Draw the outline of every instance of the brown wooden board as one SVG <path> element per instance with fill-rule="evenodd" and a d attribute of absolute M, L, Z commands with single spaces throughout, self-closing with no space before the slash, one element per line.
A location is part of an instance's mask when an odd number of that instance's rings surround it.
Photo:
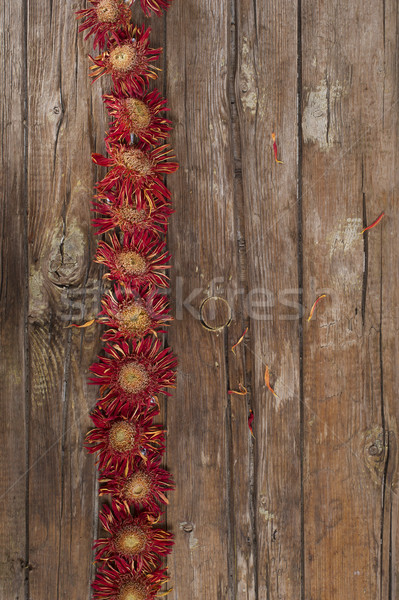
<path fill-rule="evenodd" d="M 397 64 L 397 49 L 392 41 L 397 35 L 396 17 L 384 13 L 384 6 L 355 1 L 339 7 L 317 2 L 304 2 L 302 14 L 302 57 L 303 71 L 302 122 L 303 144 L 303 192 L 302 196 L 304 301 L 308 309 L 319 294 L 325 292 L 328 296 L 321 301 L 311 322 L 304 322 L 304 351 L 303 368 L 305 452 L 304 485 L 305 565 L 305 597 L 313 600 L 337 598 L 395 598 L 392 558 L 395 553 L 394 527 L 397 521 L 397 502 L 393 476 L 397 459 L 397 406 L 394 402 L 394 373 L 386 365 L 391 359 L 393 337 L 387 322 L 394 318 L 390 298 L 397 280 L 397 259 L 392 245 L 396 221 L 391 218 L 397 183 L 395 163 L 397 134 L 395 130 L 397 113 L 396 73 L 392 73 L 392 60 Z M 376 228 L 361 236 L 362 228 L 373 221 L 385 209 L 388 217 Z"/>
<path fill-rule="evenodd" d="M 78 8 L 77 3 L 44 2 L 28 4 L 28 103 L 29 117 L 28 142 L 29 232 L 29 328 L 31 404 L 30 412 L 29 533 L 29 558 L 30 562 L 29 597 L 35 600 L 50 598 L 89 598 L 93 567 L 91 547 L 97 529 L 94 461 L 83 450 L 84 437 L 89 425 L 88 411 L 93 407 L 97 390 L 87 385 L 88 369 L 99 347 L 99 331 L 97 327 L 81 330 L 67 328 L 71 323 L 80 324 L 94 317 L 99 309 L 101 275 L 92 262 L 95 245 L 90 223 L 90 204 L 95 173 L 90 160 L 91 151 L 102 151 L 105 117 L 101 100 L 101 84 L 91 89 L 88 77 L 87 45 L 78 34 L 74 10 Z"/>
<path fill-rule="evenodd" d="M 226 3 L 208 2 L 175 3 L 168 16 L 166 34 L 166 89 L 175 128 L 173 139 L 180 165 L 179 172 L 168 180 L 177 211 L 171 220 L 169 243 L 173 256 L 172 289 L 176 320 L 167 339 L 179 356 L 177 389 L 167 408 L 168 440 L 167 461 L 176 479 L 177 489 L 173 495 L 168 510 L 168 524 L 176 535 L 176 547 L 169 562 L 176 598 L 234 598 L 236 593 L 234 552 L 242 547 L 241 535 L 236 539 L 237 520 L 234 503 L 234 485 L 236 465 L 233 440 L 232 405 L 228 392 L 229 386 L 238 384 L 228 379 L 228 336 L 223 324 L 229 321 L 229 314 L 223 310 L 238 277 L 237 245 L 235 227 L 235 195 L 229 86 L 230 6 Z M 239 459 L 245 461 L 248 443 L 248 427 L 241 427 L 245 452 Z M 246 408 L 239 416 L 246 424 Z M 245 479 L 242 491 L 244 498 L 248 487 Z M 206 298 L 218 298 L 201 306 Z M 249 519 L 246 511 L 242 518 Z"/>
<path fill-rule="evenodd" d="M 242 218 L 244 227 L 246 259 L 248 278 L 248 294 L 245 308 L 250 318 L 249 343 L 245 345 L 251 361 L 251 386 L 254 415 L 254 499 L 253 504 L 256 546 L 256 574 L 255 585 L 250 598 L 296 598 L 300 592 L 301 568 L 301 503 L 299 357 L 299 305 L 297 245 L 298 220 L 297 199 L 297 101 L 296 97 L 297 75 L 297 13 L 291 2 L 254 3 L 248 2 L 237 3 L 237 52 L 236 97 L 238 106 L 243 188 Z M 276 135 L 280 165 L 274 161 L 271 133 Z M 266 388 L 264 376 L 267 366 L 270 374 L 270 381 L 277 397 Z M 237 455 L 242 453 L 237 440 Z"/>
<path fill-rule="evenodd" d="M 0 597 L 5 598 L 23 598 L 28 574 L 26 523 L 27 515 L 26 497 L 27 439 L 26 369 L 27 361 L 25 328 L 27 307 L 26 216 L 25 139 L 26 130 L 25 87 L 26 74 L 25 63 L 25 38 L 23 2 L 10 3 L 2 2 L 0 24 L 3 53 L 0 75 L 0 89 L 6 91 L 0 119 L 2 142 L 0 184 L 1 189 L 0 222 L 1 250 L 0 307 L 0 350 L 1 356 L 0 377 L 1 385 L 0 408 L 1 412 L 0 427 Z M 16 32 L 10 27 L 11 20 L 22 24 Z"/>

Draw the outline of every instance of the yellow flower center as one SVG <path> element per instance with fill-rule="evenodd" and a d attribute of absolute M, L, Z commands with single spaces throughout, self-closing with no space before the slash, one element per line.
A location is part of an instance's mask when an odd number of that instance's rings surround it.
<path fill-rule="evenodd" d="M 148 374 L 146 370 L 143 366 L 138 363 L 133 361 L 126 364 L 122 367 L 119 373 L 119 383 L 123 390 L 130 393 L 136 393 L 140 392 L 145 389 L 149 382 L 149 378 Z"/>
<path fill-rule="evenodd" d="M 147 537 L 144 531 L 139 526 L 128 526 L 118 533 L 115 539 L 115 544 L 117 551 L 125 555 L 132 556 L 139 554 L 145 549 L 147 542 Z"/>
<path fill-rule="evenodd" d="M 151 479 L 147 473 L 138 471 L 127 481 L 123 489 L 123 494 L 126 499 L 129 500 L 139 501 L 145 498 L 148 494 L 151 488 Z"/>
<path fill-rule="evenodd" d="M 146 128 L 149 124 L 151 120 L 151 114 L 149 109 L 146 104 L 142 101 L 138 99 L 134 98 L 128 98 L 125 102 L 126 107 L 131 123 L 131 129 L 142 130 Z"/>
<path fill-rule="evenodd" d="M 127 250 L 129 251 L 122 251 L 119 255 L 117 259 L 117 266 L 121 268 L 130 275 L 141 275 L 145 273 L 147 269 L 147 265 L 145 259 L 141 255 L 136 252 Z"/>
<path fill-rule="evenodd" d="M 130 334 L 143 334 L 151 326 L 151 321 L 147 311 L 143 306 L 136 302 L 134 302 L 120 310 L 117 315 L 117 319 L 119 322 L 121 329 Z"/>
<path fill-rule="evenodd" d="M 97 18 L 99 22 L 104 23 L 114 23 L 118 19 L 120 11 L 118 4 L 115 0 L 101 0 L 96 9 Z"/>
<path fill-rule="evenodd" d="M 120 208 L 115 210 L 118 219 L 122 227 L 127 224 L 136 223 L 134 224 L 139 224 L 146 220 L 147 216 L 146 211 L 142 209 L 140 210 L 134 208 L 130 206 L 123 206 Z"/>
<path fill-rule="evenodd" d="M 116 600 L 145 600 L 147 597 L 147 592 L 145 588 L 138 582 L 131 581 L 125 584 L 121 587 L 117 596 Z"/>
<path fill-rule="evenodd" d="M 134 446 L 136 435 L 136 430 L 134 425 L 125 421 L 119 421 L 114 423 L 111 427 L 109 434 L 109 442 L 111 446 L 115 451 L 120 452 L 127 452 L 133 448 Z"/>
<path fill-rule="evenodd" d="M 123 44 L 125 45 L 118 46 L 111 51 L 109 55 L 109 60 L 113 68 L 118 71 L 122 73 L 126 73 L 133 68 L 136 62 L 136 50 L 132 45 L 128 44 Z"/>
<path fill-rule="evenodd" d="M 128 169 L 136 172 L 141 175 L 147 175 L 151 173 L 152 169 L 152 165 L 151 161 L 147 155 L 139 149 L 133 148 L 124 151 L 121 156 L 121 161 L 123 166 Z"/>

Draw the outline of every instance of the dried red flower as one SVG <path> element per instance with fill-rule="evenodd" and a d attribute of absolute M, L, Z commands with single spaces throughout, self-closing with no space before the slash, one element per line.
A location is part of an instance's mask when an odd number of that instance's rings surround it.
<path fill-rule="evenodd" d="M 95 211 L 99 213 L 100 217 L 92 220 L 93 226 L 98 228 L 96 234 L 101 234 L 118 227 L 123 231 L 130 233 L 148 230 L 150 232 L 157 234 L 162 234 L 166 233 L 168 222 L 168 218 L 173 212 L 170 203 L 153 199 L 150 204 L 146 200 L 141 190 L 132 196 L 130 200 L 120 199 L 118 191 L 116 194 L 108 193 L 106 197 L 97 197 L 93 204 Z"/>
<path fill-rule="evenodd" d="M 153 340 L 149 337 L 138 340 L 132 340 L 130 346 L 124 341 L 106 345 L 104 349 L 108 356 L 99 357 L 99 361 L 91 365 L 90 369 L 95 376 L 90 379 L 91 383 L 101 385 L 101 392 L 105 394 L 101 401 L 103 405 L 109 405 L 112 410 L 127 403 L 131 403 L 135 405 L 148 406 L 151 398 L 161 393 L 168 395 L 165 389 L 174 387 L 176 376 L 175 370 L 177 365 L 176 358 L 169 347 L 162 349 L 162 344 L 160 340 Z"/>
<path fill-rule="evenodd" d="M 162 586 L 169 581 L 166 569 L 159 569 L 152 571 L 138 574 L 131 562 L 128 562 L 121 558 L 116 557 L 113 564 L 109 562 L 99 568 L 92 586 L 94 591 L 93 600 L 155 600 Z"/>
<path fill-rule="evenodd" d="M 111 507 L 105 505 L 99 516 L 103 528 L 109 533 L 110 537 L 97 539 L 94 545 L 97 560 L 112 560 L 117 556 L 133 561 L 137 571 L 149 571 L 159 566 L 162 557 L 170 553 L 173 545 L 173 534 L 157 527 L 153 527 L 145 514 L 139 514 L 133 518 L 127 505 L 118 504 L 113 502 Z"/>
<path fill-rule="evenodd" d="M 86 40 L 92 35 L 94 35 L 93 47 L 99 46 L 100 50 L 104 48 L 111 34 L 122 27 L 128 27 L 131 20 L 131 13 L 130 6 L 133 0 L 127 3 L 123 0 L 89 0 L 93 7 L 89 9 L 80 10 L 76 12 L 77 17 L 86 20 L 79 26 L 78 33 L 89 30 L 84 39 Z"/>
<path fill-rule="evenodd" d="M 157 15 L 161 16 L 163 10 L 167 10 L 172 0 L 140 0 L 141 5 L 142 9 L 147 16 L 151 16 L 151 11 Z"/>
<path fill-rule="evenodd" d="M 171 255 L 165 251 L 166 244 L 146 232 L 130 234 L 124 233 L 122 243 L 114 232 L 110 236 L 110 243 L 100 242 L 94 259 L 97 263 L 104 264 L 109 270 L 104 277 L 113 280 L 133 284 L 137 287 L 152 284 L 158 287 L 168 287 L 168 277 L 164 272 L 171 267 L 168 263 Z"/>
<path fill-rule="evenodd" d="M 114 120 L 110 124 L 110 128 L 106 138 L 111 142 L 130 142 L 132 133 L 145 143 L 150 145 L 156 143 L 158 139 L 165 139 L 171 130 L 171 121 L 160 116 L 161 112 L 169 110 L 166 106 L 167 102 L 156 90 L 144 94 L 126 97 L 125 95 L 103 95 L 104 101 L 110 115 Z"/>
<path fill-rule="evenodd" d="M 130 405 L 122 408 L 118 414 L 106 408 L 96 407 L 90 416 L 96 428 L 89 431 L 86 437 L 85 446 L 90 453 L 98 453 L 98 464 L 101 471 L 107 471 L 111 469 L 120 473 L 128 473 L 133 466 L 135 459 L 139 456 L 145 461 L 156 457 L 164 452 L 164 444 L 165 438 L 163 429 L 158 425 L 153 425 L 153 418 L 159 414 L 159 408 L 155 405 L 145 412 L 140 412 L 139 407 Z"/>
<path fill-rule="evenodd" d="M 118 185 L 118 198 L 123 199 L 129 198 L 141 190 L 151 207 L 151 201 L 154 196 L 160 200 L 170 199 L 170 193 L 161 178 L 164 174 L 171 173 L 177 170 L 179 164 L 175 162 L 167 162 L 168 158 L 173 158 L 169 145 L 164 145 L 148 150 L 147 145 L 142 142 L 133 145 L 117 144 L 107 144 L 109 159 L 98 153 L 92 153 L 92 159 L 95 164 L 102 166 L 111 167 L 109 171 L 103 179 L 97 185 L 100 195 L 104 195 Z"/>
<path fill-rule="evenodd" d="M 134 464 L 128 472 L 120 471 L 105 471 L 100 479 L 100 486 L 99 495 L 110 494 L 115 502 L 126 503 L 137 510 L 141 509 L 153 514 L 158 514 L 162 511 L 159 504 L 169 504 L 165 494 L 174 488 L 174 483 L 171 474 L 159 466 L 159 462 L 137 459 Z"/>
<path fill-rule="evenodd" d="M 169 314 L 169 307 L 168 300 L 165 295 L 160 295 L 151 287 L 136 289 L 127 284 L 123 286 L 115 285 L 114 289 L 103 296 L 102 301 L 102 309 L 97 320 L 109 328 L 103 336 L 103 340 L 114 341 L 144 336 L 150 334 L 156 334 L 156 330 L 165 333 L 160 328 L 168 324 L 173 319 Z"/>
<path fill-rule="evenodd" d="M 149 47 L 149 37 L 151 29 L 140 28 L 136 26 L 130 25 L 112 33 L 107 49 L 104 53 L 94 58 L 89 56 L 94 63 L 91 67 L 93 82 L 105 74 L 111 74 L 116 93 L 141 94 L 151 79 L 156 79 L 158 68 L 154 67 L 151 63 L 159 58 L 162 48 L 154 49 Z"/>

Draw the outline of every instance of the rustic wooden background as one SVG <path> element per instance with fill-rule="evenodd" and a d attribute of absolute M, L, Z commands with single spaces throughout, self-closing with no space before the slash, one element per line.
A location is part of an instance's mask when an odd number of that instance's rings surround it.
<path fill-rule="evenodd" d="M 398 228 L 399 9 L 397 0 L 262 0 L 175 0 L 166 18 L 146 20 L 153 27 L 152 46 L 164 46 L 163 74 L 158 83 L 168 98 L 175 127 L 172 141 L 182 168 L 168 180 L 175 206 L 168 242 L 173 255 L 172 297 L 176 318 L 167 339 L 179 357 L 178 388 L 163 406 L 168 435 L 166 463 L 178 482 L 167 512 L 167 523 L 177 539 L 169 564 L 175 600 L 391 600 L 399 598 L 398 459 Z M 0 593 L 2 600 L 88 600 L 94 569 L 90 547 L 98 529 L 95 460 L 82 449 L 96 390 L 87 385 L 88 368 L 100 348 L 100 328 L 66 329 L 67 324 L 83 322 L 97 314 L 101 295 L 100 270 L 91 262 L 96 241 L 91 229 L 89 204 L 96 171 L 90 160 L 90 151 L 102 151 L 106 117 L 100 97 L 110 82 L 89 83 L 87 54 L 92 48 L 77 33 L 74 11 L 84 6 L 83 0 L 2 1 L 2 133 L 1 274 Z M 359 232 L 385 210 L 381 224 L 362 237 Z M 282 165 L 274 163 L 271 132 L 276 132 Z M 264 385 L 265 364 L 278 397 L 273 396 Z M 249 329 L 235 356 L 230 349 L 247 325 Z M 324 291 L 312 322 L 306 321 L 312 303 Z M 254 412 L 254 440 L 246 424 L 250 407 Z M 249 390 L 246 396 L 227 394 L 241 384 Z M 223 328 L 228 316 L 224 299 L 231 307 L 232 323 Z"/>

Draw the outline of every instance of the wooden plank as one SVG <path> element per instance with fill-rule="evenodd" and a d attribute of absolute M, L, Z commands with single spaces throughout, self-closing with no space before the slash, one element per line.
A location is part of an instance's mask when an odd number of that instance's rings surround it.
<path fill-rule="evenodd" d="M 181 166 L 178 172 L 168 179 L 177 211 L 171 220 L 169 243 L 173 255 L 172 290 L 176 321 L 171 328 L 168 340 L 180 359 L 176 394 L 167 403 L 168 438 L 167 443 L 167 463 L 176 478 L 177 488 L 168 507 L 168 524 L 176 535 L 176 545 L 169 562 L 175 598 L 236 598 L 237 582 L 235 551 L 242 550 L 243 533 L 235 529 L 249 520 L 248 507 L 245 514 L 235 512 L 235 491 L 237 461 L 247 464 L 249 434 L 244 410 L 240 417 L 246 424 L 242 426 L 244 455 L 238 458 L 232 438 L 235 430 L 228 388 L 235 383 L 228 378 L 228 339 L 225 330 L 213 331 L 204 328 L 199 319 L 199 309 L 202 301 L 208 297 L 220 298 L 202 307 L 202 319 L 212 326 L 222 317 L 226 300 L 234 310 L 240 299 L 233 300 L 230 295 L 238 280 L 237 247 L 235 228 L 235 197 L 230 118 L 229 77 L 230 10 L 227 3 L 189 1 L 173 3 L 167 17 L 166 70 L 167 95 L 175 128 L 173 142 Z M 240 322 L 234 330 L 234 338 L 242 332 Z M 242 370 L 242 360 L 239 356 L 238 367 Z"/>
<path fill-rule="evenodd" d="M 0 533 L 2 542 L 0 546 L 0 594 L 2 598 L 23 598 L 26 578 L 28 573 L 26 541 L 26 448 L 27 443 L 26 428 L 26 343 L 25 332 L 26 310 L 26 205 L 24 129 L 26 91 L 25 86 L 26 61 L 24 39 L 24 2 L 19 1 L 12 3 L 2 2 L 0 19 L 3 54 L 0 84 L 3 94 L 3 106 L 0 119 L 2 145 L 1 170 L 0 236 L 1 240 L 0 331 L 1 364 L 0 371 L 1 389 L 0 450 L 1 472 L 0 476 L 1 502 Z M 14 23 L 20 23 L 21 27 L 15 30 Z"/>
<path fill-rule="evenodd" d="M 398 33 L 398 3 L 390 1 L 384 4 L 378 12 L 368 15 L 366 29 L 370 28 L 374 18 L 380 18 L 381 26 L 374 33 L 374 54 L 369 58 L 377 77 L 371 77 L 367 84 L 367 92 L 364 102 L 367 106 L 369 131 L 374 134 L 367 149 L 363 149 L 363 221 L 369 225 L 384 209 L 386 216 L 378 228 L 369 232 L 364 243 L 366 280 L 363 289 L 363 309 L 365 325 L 365 334 L 370 342 L 365 361 L 371 366 L 366 382 L 369 401 L 375 403 L 380 413 L 378 417 L 379 429 L 367 451 L 367 466 L 373 468 L 381 505 L 380 514 L 376 513 L 375 522 L 380 542 L 377 577 L 377 593 L 379 598 L 396 598 L 399 593 L 398 563 L 399 535 L 398 527 L 399 505 L 397 488 L 398 476 L 398 425 L 399 413 L 397 399 L 398 374 L 397 367 L 399 351 L 397 333 L 398 311 L 396 298 L 399 290 L 399 282 L 397 262 L 397 246 L 394 242 L 398 226 L 399 214 L 397 203 L 398 178 L 397 171 L 398 142 L 396 133 L 398 125 L 398 100 L 396 86 L 398 57 L 398 51 L 396 42 Z"/>
<path fill-rule="evenodd" d="M 299 381 L 300 371 L 298 329 L 299 306 L 297 243 L 297 169 L 296 162 L 297 112 L 296 103 L 297 69 L 296 61 L 297 13 L 291 2 L 281 0 L 277 2 L 255 3 L 248 1 L 237 3 L 237 39 L 238 61 L 236 88 L 239 121 L 242 167 L 245 237 L 248 279 L 247 309 L 250 319 L 250 342 L 246 349 L 252 362 L 251 386 L 254 415 L 254 456 L 255 486 L 253 509 L 256 529 L 257 557 L 254 591 L 247 597 L 293 600 L 300 597 L 301 557 L 300 407 L 299 398 Z M 271 135 L 276 132 L 280 158 L 285 164 L 277 164 L 274 159 Z M 270 380 L 277 394 L 277 398 L 265 387 L 264 377 L 266 365 L 270 368 Z"/>
<path fill-rule="evenodd" d="M 101 84 L 90 87 L 87 55 L 89 48 L 78 35 L 74 12 L 79 6 L 55 1 L 29 5 L 28 39 L 29 55 L 28 87 L 30 120 L 28 177 L 29 187 L 30 290 L 29 299 L 29 333 L 31 356 L 30 374 L 31 388 L 29 512 L 30 522 L 30 597 L 34 600 L 45 598 L 89 598 L 93 567 L 91 547 L 97 529 L 94 460 L 86 455 L 82 442 L 89 425 L 88 413 L 95 401 L 96 390 L 87 386 L 88 369 L 99 347 L 99 333 L 96 327 L 80 331 L 65 328 L 70 322 L 81 323 L 95 316 L 99 307 L 99 270 L 91 263 L 95 246 L 90 224 L 90 205 L 94 175 L 90 155 L 93 150 L 102 152 L 105 117 L 101 100 Z"/>
<path fill-rule="evenodd" d="M 169 245 L 173 255 L 172 296 L 176 319 L 167 340 L 180 358 L 177 393 L 163 404 L 168 433 L 166 464 L 175 476 L 178 490 L 171 497 L 166 522 L 177 538 L 169 563 L 175 598 L 222 598 L 276 600 L 392 599 L 398 597 L 398 498 L 397 315 L 398 268 L 394 240 L 399 223 L 397 205 L 397 2 L 387 0 L 380 5 L 341 1 L 339 6 L 316 0 L 303 1 L 301 17 L 287 0 L 263 3 L 174 1 L 165 19 L 146 20 L 153 28 L 152 45 L 164 45 L 165 77 L 156 83 L 166 91 L 176 129 L 172 140 L 182 168 L 168 180 L 177 210 L 171 221 Z M 90 151 L 102 151 L 106 119 L 101 102 L 102 87 L 109 90 L 109 81 L 90 87 L 86 55 L 92 48 L 78 36 L 73 7 L 56 0 L 28 6 L 28 31 L 24 24 L 24 3 L 3 4 L 4 67 L 1 76 L 6 98 L 2 115 L 3 161 L 1 328 L 3 413 L 1 428 L 2 489 L 7 492 L 1 521 L 0 592 L 6 598 L 90 598 L 91 545 L 97 529 L 94 460 L 86 456 L 82 446 L 96 390 L 87 388 L 87 372 L 99 346 L 98 329 L 72 330 L 64 327 L 94 317 L 99 303 L 98 271 L 91 263 L 95 242 L 89 224 L 89 205 L 95 174 L 90 162 Z M 30 271 L 29 304 L 29 373 L 25 373 L 25 307 L 14 299 L 24 298 L 27 266 Z M 25 58 L 29 96 L 27 194 L 24 185 Z M 303 145 L 297 165 L 297 74 L 301 88 Z M 303 318 L 303 385 L 301 389 L 301 345 L 298 301 L 302 282 L 307 313 Z M 385 209 L 383 223 L 364 237 L 357 233 Z M 321 292 L 327 292 L 310 323 L 306 321 L 311 304 Z M 275 130 L 282 166 L 274 162 L 270 133 Z M 277 399 L 265 388 L 263 377 L 267 363 Z M 234 356 L 230 348 L 249 324 L 249 330 Z M 250 407 L 255 411 L 253 440 L 247 422 Z M 227 394 L 242 384 L 249 390 L 246 396 Z M 24 231 L 27 195 L 29 199 L 29 232 Z M 228 303 L 233 318 L 230 327 L 212 331 L 229 319 Z M 31 388 L 31 411 L 25 411 L 26 390 Z M 10 23 L 21 23 L 16 38 Z M 297 70 L 297 38 L 302 46 Z"/>
<path fill-rule="evenodd" d="M 392 399 L 396 375 L 389 366 L 395 348 L 390 328 L 390 300 L 397 292 L 397 274 L 389 232 L 394 230 L 394 222 L 388 222 L 364 236 L 359 233 L 366 222 L 371 222 L 384 208 L 397 219 L 393 198 L 397 176 L 392 167 L 396 145 L 393 127 L 397 119 L 397 102 L 392 90 L 396 79 L 391 67 L 398 54 L 391 42 L 396 38 L 396 9 L 389 3 L 390 17 L 384 14 L 384 6 L 357 1 L 341 3 L 339 7 L 311 1 L 303 4 L 302 27 L 303 101 L 303 247 L 304 299 L 308 308 L 323 290 L 329 296 L 318 305 L 316 317 L 304 326 L 305 475 L 304 481 L 305 533 L 305 598 L 318 600 L 348 597 L 355 599 L 394 598 L 391 581 L 393 548 L 397 543 L 393 536 L 392 508 L 398 504 L 391 490 L 397 462 L 397 409 Z M 391 68 L 385 70 L 387 57 Z"/>

